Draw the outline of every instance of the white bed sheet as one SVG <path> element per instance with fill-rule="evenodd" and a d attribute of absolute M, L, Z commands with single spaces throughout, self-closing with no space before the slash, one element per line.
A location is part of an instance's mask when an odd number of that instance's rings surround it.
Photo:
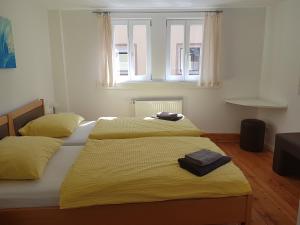
<path fill-rule="evenodd" d="M 58 152 L 50 159 L 47 166 L 41 179 L 37 180 L 29 181 L 8 181 L 0 180 L 0 208 L 15 208 L 36 207 L 59 206 L 60 187 L 63 181 L 66 174 L 78 155 L 83 146 L 62 146 Z"/>
<path fill-rule="evenodd" d="M 88 137 L 89 135 L 96 124 L 96 121 L 83 121 L 79 126 L 73 133 L 72 135 L 66 138 L 62 138 L 63 142 L 64 141 L 63 145 L 66 146 L 76 146 L 85 145 L 86 141 L 87 143 Z"/>

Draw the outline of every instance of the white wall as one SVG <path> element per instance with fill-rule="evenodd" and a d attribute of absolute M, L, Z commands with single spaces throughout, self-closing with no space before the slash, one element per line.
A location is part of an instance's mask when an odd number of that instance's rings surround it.
<path fill-rule="evenodd" d="M 17 67 L 16 69 L 0 69 L 0 114 L 5 113 L 33 100 L 39 98 L 44 98 L 49 102 L 53 101 L 53 86 L 51 72 L 51 65 L 50 61 L 48 23 L 47 10 L 41 6 L 36 1 L 30 0 L 26 1 L 10 0 L 1 0 L 0 7 L 0 15 L 11 20 L 13 33 Z"/>
<path fill-rule="evenodd" d="M 300 121 L 299 117 L 300 113 L 300 50 L 300 28 L 299 24 L 300 20 L 300 15 L 299 11 L 300 7 L 300 0 L 287 0 L 268 8 L 266 22 L 266 32 L 264 52 L 262 74 L 260 86 L 260 94 L 263 98 L 276 100 L 284 102 L 288 104 L 288 110 L 259 110 L 258 117 L 266 121 L 268 125 L 267 130 L 267 141 L 269 145 L 273 146 L 275 133 L 284 132 L 300 132 Z"/>
<path fill-rule="evenodd" d="M 130 99 L 144 97 L 153 97 L 184 96 L 184 112 L 194 123 L 207 132 L 238 132 L 241 118 L 256 117 L 257 110 L 232 106 L 224 103 L 223 98 L 242 96 L 256 96 L 258 92 L 261 67 L 264 32 L 265 10 L 260 8 L 254 9 L 225 9 L 224 14 L 224 26 L 222 64 L 223 87 L 218 89 L 201 89 L 182 84 L 178 85 L 171 83 L 155 82 L 139 86 L 134 85 L 127 89 L 104 89 L 96 85 L 98 73 L 98 38 L 99 38 L 96 15 L 86 11 L 62 11 L 62 39 L 51 38 L 51 49 L 63 46 L 65 64 L 59 66 L 59 71 L 65 71 L 65 76 L 58 76 L 63 80 L 66 76 L 68 89 L 67 93 L 60 92 L 61 96 L 56 96 L 57 107 L 63 106 L 63 100 L 69 98 L 70 110 L 81 114 L 88 119 L 94 119 L 101 115 L 105 116 L 129 116 L 131 112 Z M 162 14 L 151 15 L 147 14 L 147 17 L 152 16 L 152 42 L 156 47 L 152 49 L 152 77 L 157 80 L 165 75 L 165 18 L 171 16 Z M 49 12 L 50 24 L 58 20 L 59 13 Z M 59 79 L 55 79 L 55 87 L 61 86 Z M 51 37 L 58 30 L 50 29 Z M 190 17 L 191 15 L 181 15 L 180 16 Z"/>

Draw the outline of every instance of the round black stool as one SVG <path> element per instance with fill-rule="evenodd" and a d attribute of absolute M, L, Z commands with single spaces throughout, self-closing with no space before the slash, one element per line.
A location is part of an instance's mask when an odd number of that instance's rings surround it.
<path fill-rule="evenodd" d="M 244 119 L 246 120 L 242 120 L 241 124 L 240 137 L 240 145 L 241 149 L 248 150 L 246 151 L 258 152 L 262 151 L 264 147 L 265 125 L 264 121 L 256 119 Z"/>

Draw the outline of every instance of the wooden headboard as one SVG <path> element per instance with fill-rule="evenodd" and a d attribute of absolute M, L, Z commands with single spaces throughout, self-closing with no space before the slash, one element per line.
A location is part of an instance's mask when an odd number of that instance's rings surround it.
<path fill-rule="evenodd" d="M 28 104 L 27 104 L 12 112 L 8 113 L 9 128 L 9 132 L 11 136 L 18 136 L 20 135 L 18 131 L 18 130 L 24 126 L 29 122 L 44 115 L 45 113 L 44 106 L 44 102 L 41 98 L 41 100 L 36 100 Z"/>
<path fill-rule="evenodd" d="M 8 117 L 6 116 L 0 116 L 0 139 L 5 138 L 3 137 L 9 136 L 9 130 Z"/>

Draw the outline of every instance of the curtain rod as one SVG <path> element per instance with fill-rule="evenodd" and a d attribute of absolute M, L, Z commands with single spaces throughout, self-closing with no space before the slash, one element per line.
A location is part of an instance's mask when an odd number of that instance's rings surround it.
<path fill-rule="evenodd" d="M 147 11 L 129 10 L 106 10 L 100 11 L 100 10 L 98 11 L 92 11 L 92 13 L 100 13 L 98 14 L 105 13 L 211 13 L 209 12 L 216 13 L 223 13 L 223 10 L 189 10 L 178 11 L 174 10 L 174 11 L 172 10 L 168 11 L 164 10 L 158 11 Z"/>

